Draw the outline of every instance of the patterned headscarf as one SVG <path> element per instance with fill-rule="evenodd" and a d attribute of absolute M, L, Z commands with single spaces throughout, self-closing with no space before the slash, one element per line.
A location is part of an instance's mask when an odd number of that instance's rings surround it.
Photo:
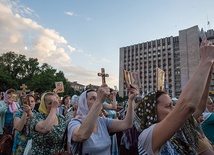
<path fill-rule="evenodd" d="M 5 103 L 10 102 L 9 106 L 8 107 L 10 112 L 13 113 L 18 110 L 18 109 L 15 102 L 13 101 L 14 102 L 9 101 L 9 93 L 11 96 L 13 92 L 14 94 L 15 90 L 13 89 L 8 89 L 4 94 L 4 101 Z"/>
<path fill-rule="evenodd" d="M 86 91 L 85 91 L 79 96 L 78 105 L 77 114 L 75 118 L 75 119 L 79 119 L 80 121 L 84 120 L 84 119 L 89 112 L 89 110 L 87 102 L 87 94 L 88 90 Z"/>
<path fill-rule="evenodd" d="M 199 136 L 198 132 L 196 130 L 196 122 L 194 117 L 190 117 L 182 126 L 173 137 L 169 140 L 180 154 L 197 154 L 196 151 L 197 143 Z M 149 93 L 143 98 L 143 101 L 139 104 L 136 114 L 137 112 L 137 116 L 140 118 L 141 125 L 140 126 L 141 131 L 151 126 L 152 124 L 157 123 L 157 105 L 156 98 L 157 92 L 153 91 Z"/>
<path fill-rule="evenodd" d="M 147 128 L 153 124 L 156 123 L 157 119 L 156 104 L 156 93 L 157 92 L 153 91 L 149 93 L 145 96 L 144 97 L 142 101 L 139 105 L 136 111 L 137 116 L 140 118 L 140 129 L 137 130 L 140 131 L 141 131 Z"/>
<path fill-rule="evenodd" d="M 40 106 L 39 107 L 38 111 L 45 114 L 46 115 L 48 115 L 48 113 L 45 103 L 44 99 L 46 94 L 48 93 L 44 93 L 41 98 Z"/>

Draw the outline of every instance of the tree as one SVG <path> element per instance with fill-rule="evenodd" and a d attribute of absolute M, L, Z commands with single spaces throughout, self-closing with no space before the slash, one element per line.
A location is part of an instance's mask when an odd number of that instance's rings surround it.
<path fill-rule="evenodd" d="M 55 82 L 60 81 L 64 82 L 65 88 L 65 93 L 62 94 L 64 94 L 68 93 L 70 85 L 67 85 L 68 81 L 65 77 L 63 72 L 61 71 L 57 72 L 57 69 L 55 69 L 51 66 L 46 63 L 43 63 L 41 67 L 39 67 L 39 63 L 37 58 L 31 58 L 27 59 L 25 55 L 17 54 L 13 52 L 9 52 L 7 53 L 3 53 L 0 57 L 0 86 L 1 84 L 0 91 L 4 91 L 9 88 L 20 89 L 20 85 L 25 84 L 28 86 L 28 89 L 36 91 L 40 93 L 42 93 L 46 91 L 52 91 L 55 87 Z"/>

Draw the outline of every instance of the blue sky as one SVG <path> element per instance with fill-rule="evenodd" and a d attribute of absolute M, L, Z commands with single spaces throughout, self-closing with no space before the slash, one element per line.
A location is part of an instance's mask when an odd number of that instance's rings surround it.
<path fill-rule="evenodd" d="M 205 30 L 209 29 L 213 29 L 214 23 L 214 0 L 153 0 L 149 1 L 137 0 L 93 0 L 89 1 L 79 0 L 16 0 L 11 1 L 7 0 L 0 0 L 0 54 L 11 51 L 31 57 L 37 57 L 40 63 L 46 62 L 55 68 L 63 71 L 66 77 L 71 81 L 76 81 L 82 84 L 92 84 L 101 85 L 101 79 L 96 75 L 103 66 L 108 74 L 109 72 L 110 77 L 106 79 L 108 85 L 111 87 L 119 85 L 119 48 L 148 41 L 171 36 L 178 36 L 179 30 L 185 29 L 197 25 Z M 206 25 L 208 20 L 211 25 Z"/>

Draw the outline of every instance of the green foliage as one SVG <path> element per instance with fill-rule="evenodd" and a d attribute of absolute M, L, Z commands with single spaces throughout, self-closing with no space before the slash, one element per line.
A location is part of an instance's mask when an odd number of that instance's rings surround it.
<path fill-rule="evenodd" d="M 70 87 L 70 83 L 68 81 L 65 77 L 63 72 L 61 71 L 57 72 L 57 69 L 55 69 L 51 66 L 46 63 L 45 63 L 40 66 L 39 65 L 38 59 L 34 58 L 31 58 L 27 59 L 25 55 L 17 54 L 13 52 L 6 52 L 8 53 L 3 53 L 0 57 L 0 91 L 4 91 L 10 88 L 13 88 L 17 90 L 20 90 L 20 86 L 25 83 L 28 87 L 27 89 L 33 90 L 36 92 L 42 93 L 46 91 L 52 91 L 55 87 L 55 82 L 60 81 L 64 82 L 65 92 L 62 94 L 58 94 L 61 96 L 67 94 L 73 95 L 71 94 L 73 92 Z"/>

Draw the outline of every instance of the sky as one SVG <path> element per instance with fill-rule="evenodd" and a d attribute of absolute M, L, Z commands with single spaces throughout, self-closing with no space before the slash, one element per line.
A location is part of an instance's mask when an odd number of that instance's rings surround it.
<path fill-rule="evenodd" d="M 214 25 L 214 0 L 152 0 L 148 1 L 144 0 L 79 0 L 0 0 L 0 54 L 12 51 L 18 54 L 26 55 L 28 57 L 37 58 L 40 64 L 47 63 L 59 71 L 63 71 L 67 79 L 72 82 L 76 81 L 81 84 L 86 85 L 90 84 L 101 85 L 101 78 L 96 75 L 103 67 L 110 76 L 105 80 L 110 87 L 119 86 L 119 48 L 158 39 L 173 36 L 178 36 L 180 30 L 186 29 L 197 25 L 205 30 L 213 29 Z"/>

